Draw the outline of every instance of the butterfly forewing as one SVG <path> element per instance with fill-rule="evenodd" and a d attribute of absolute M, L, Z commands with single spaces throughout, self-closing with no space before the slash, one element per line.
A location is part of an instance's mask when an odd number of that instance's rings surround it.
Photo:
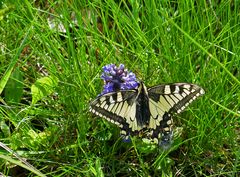
<path fill-rule="evenodd" d="M 148 91 L 149 98 L 158 104 L 160 108 L 161 108 L 168 112 L 173 113 L 179 113 L 185 109 L 190 103 L 198 97 L 204 94 L 204 90 L 200 87 L 196 85 L 192 84 L 184 83 L 175 83 L 173 84 L 160 85 L 153 87 L 149 88 Z"/>
<path fill-rule="evenodd" d="M 98 115 L 117 125 L 122 129 L 121 133 L 125 136 L 129 135 L 132 132 L 138 129 L 137 123 L 136 120 L 136 98 L 138 93 L 137 90 L 121 90 L 123 91 L 114 92 L 105 94 L 98 97 L 90 103 L 90 111 L 97 115 Z"/>

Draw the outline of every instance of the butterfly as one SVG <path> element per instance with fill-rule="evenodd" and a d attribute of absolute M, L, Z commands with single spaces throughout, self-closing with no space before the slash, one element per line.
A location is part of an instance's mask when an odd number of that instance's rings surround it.
<path fill-rule="evenodd" d="M 102 117 L 112 123 L 117 125 L 121 130 L 121 135 L 124 139 L 128 139 L 131 136 L 139 136 L 152 142 L 162 145 L 168 144 L 172 141 L 173 133 L 173 115 L 181 112 L 194 100 L 205 93 L 203 89 L 197 85 L 186 83 L 180 83 L 164 84 L 148 88 L 141 81 L 136 89 L 126 90 L 121 90 L 104 94 L 99 96 L 90 103 L 90 111 L 98 116 Z"/>

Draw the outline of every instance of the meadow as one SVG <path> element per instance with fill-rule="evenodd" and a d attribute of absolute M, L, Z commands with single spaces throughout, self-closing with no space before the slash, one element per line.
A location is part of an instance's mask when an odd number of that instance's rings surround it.
<path fill-rule="evenodd" d="M 46 0 L 25 1 L 1 0 L 0 5 L 0 163 L 0 175 L 9 176 L 144 176 L 240 176 L 240 39 L 240 1 L 171 1 L 167 0 L 161 1 L 151 0 L 147 1 L 101 0 L 82 1 L 72 0 L 60 1 Z M 190 105 L 183 113 L 174 115 L 174 140 L 170 148 L 165 149 L 160 146 L 143 142 L 140 138 L 132 137 L 130 142 L 124 142 L 119 135 L 120 129 L 112 123 L 89 112 L 89 103 L 100 94 L 103 88 L 103 82 L 100 77 L 104 66 L 112 63 L 118 65 L 122 64 L 149 87 L 160 84 L 180 82 L 193 83 L 200 86 L 205 90 L 205 94 Z"/>

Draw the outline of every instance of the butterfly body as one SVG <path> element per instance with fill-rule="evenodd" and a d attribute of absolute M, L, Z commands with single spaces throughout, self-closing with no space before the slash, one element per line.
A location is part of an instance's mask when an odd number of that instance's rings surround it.
<path fill-rule="evenodd" d="M 140 136 L 145 139 L 161 144 L 166 144 L 170 142 L 172 138 L 173 132 L 172 128 L 173 124 L 172 117 L 175 113 L 179 113 L 194 100 L 198 97 L 204 94 L 204 90 L 200 87 L 194 84 L 182 83 L 166 84 L 160 85 L 153 87 L 147 88 L 141 81 L 137 89 L 127 90 L 120 90 L 104 94 L 98 97 L 90 103 L 90 111 L 99 116 L 104 118 L 120 127 L 122 136 L 127 139 L 130 136 Z"/>
<path fill-rule="evenodd" d="M 136 98 L 136 117 L 137 125 L 143 128 L 144 127 L 145 127 L 149 124 L 150 118 L 149 103 L 149 99 L 147 91 L 147 89 L 143 83 L 140 83 L 140 86 L 138 88 L 138 94 Z"/>

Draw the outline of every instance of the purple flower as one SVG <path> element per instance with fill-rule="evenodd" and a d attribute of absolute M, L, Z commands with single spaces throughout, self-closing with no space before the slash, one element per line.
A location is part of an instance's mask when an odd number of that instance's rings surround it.
<path fill-rule="evenodd" d="M 116 91 L 120 90 L 124 90 L 135 89 L 138 87 L 139 83 L 136 78 L 135 74 L 130 71 L 130 72 L 127 70 L 123 64 L 120 64 L 118 68 L 115 64 L 110 64 L 103 67 L 103 72 L 101 76 L 101 77 L 104 81 L 104 88 L 101 94 L 102 95 L 107 93 Z"/>

